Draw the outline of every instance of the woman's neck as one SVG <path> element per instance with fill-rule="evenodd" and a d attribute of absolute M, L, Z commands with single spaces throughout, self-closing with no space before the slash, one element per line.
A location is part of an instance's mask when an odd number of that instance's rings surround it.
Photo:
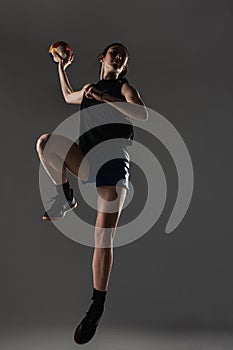
<path fill-rule="evenodd" d="M 100 75 L 100 79 L 107 80 L 114 80 L 118 79 L 119 75 L 120 74 L 113 71 L 102 71 L 102 74 Z"/>

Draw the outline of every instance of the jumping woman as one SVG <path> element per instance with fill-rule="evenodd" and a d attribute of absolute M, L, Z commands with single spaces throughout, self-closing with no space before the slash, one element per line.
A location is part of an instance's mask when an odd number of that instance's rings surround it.
<path fill-rule="evenodd" d="M 95 227 L 95 245 L 92 262 L 93 280 L 93 288 L 92 303 L 85 316 L 77 327 L 74 333 L 74 341 L 78 344 L 85 344 L 93 338 L 103 312 L 113 259 L 113 239 L 127 193 L 129 189 L 130 159 L 127 148 L 133 138 L 133 127 L 130 120 L 135 119 L 141 121 L 147 120 L 148 116 L 145 106 L 137 90 L 125 79 L 129 55 L 127 48 L 120 43 L 112 43 L 106 47 L 99 56 L 100 68 L 100 78 L 98 82 L 85 84 L 79 91 L 73 91 L 66 73 L 66 69 L 73 61 L 72 54 L 66 61 L 57 55 L 58 63 L 58 71 L 61 88 L 65 101 L 69 104 L 80 104 L 80 112 L 85 112 L 85 116 L 80 118 L 80 128 L 83 132 L 76 143 L 61 135 L 43 134 L 37 141 L 37 151 L 40 161 L 56 187 L 57 194 L 51 207 L 45 213 L 41 219 L 46 220 L 62 219 L 66 213 L 76 207 L 77 203 L 67 177 L 67 169 L 82 182 L 95 182 L 97 191 L 97 209 Z M 101 166 L 93 180 L 92 160 L 88 158 L 88 152 L 102 142 L 115 138 L 123 140 L 118 145 L 121 156 L 107 161 Z M 93 122 L 104 117 L 99 113 L 88 116 L 88 110 L 94 109 L 89 107 L 100 105 L 109 107 L 128 122 L 120 124 L 115 123 L 102 125 L 91 128 Z M 108 204 L 114 201 L 115 211 L 108 210 Z M 69 149 L 64 157 L 64 149 Z M 47 142 L 51 136 L 52 142 Z M 104 158 L 104 151 L 100 156 Z"/>

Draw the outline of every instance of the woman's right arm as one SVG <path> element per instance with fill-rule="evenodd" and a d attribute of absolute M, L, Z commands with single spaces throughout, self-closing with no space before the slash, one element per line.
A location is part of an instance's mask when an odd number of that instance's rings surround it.
<path fill-rule="evenodd" d="M 67 62 L 63 62 L 65 61 L 59 57 L 57 58 L 59 59 L 58 66 L 58 73 L 59 75 L 62 92 L 66 103 L 71 104 L 81 104 L 85 90 L 90 84 L 85 84 L 81 89 L 77 91 L 73 91 L 73 90 L 70 84 L 66 73 L 65 70 L 72 61 L 73 60 L 72 56 Z"/>

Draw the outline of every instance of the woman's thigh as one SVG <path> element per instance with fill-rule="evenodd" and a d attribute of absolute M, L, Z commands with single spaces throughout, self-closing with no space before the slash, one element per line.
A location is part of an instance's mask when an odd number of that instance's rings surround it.
<path fill-rule="evenodd" d="M 88 160 L 84 159 L 84 155 L 79 145 L 78 146 L 75 142 L 64 136 L 55 134 L 50 134 L 48 139 L 46 143 L 46 148 L 45 146 L 43 154 L 49 161 L 49 154 L 56 154 L 62 160 L 69 171 L 76 176 L 81 177 L 79 178 L 86 180 L 88 177 L 89 171 L 89 167 Z M 80 165 L 83 160 L 82 166 L 80 169 Z"/>
<path fill-rule="evenodd" d="M 97 195 L 97 213 L 95 229 L 95 246 L 100 248 L 110 248 L 112 245 L 114 236 L 123 206 L 127 194 L 127 190 L 125 187 L 117 186 L 101 186 L 97 188 L 98 197 Z"/>

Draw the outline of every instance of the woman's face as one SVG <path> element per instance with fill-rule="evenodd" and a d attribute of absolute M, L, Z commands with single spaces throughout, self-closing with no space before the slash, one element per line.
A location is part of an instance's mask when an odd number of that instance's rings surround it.
<path fill-rule="evenodd" d="M 127 64 L 128 58 L 128 54 L 125 48 L 121 47 L 123 46 L 113 45 L 115 46 L 110 47 L 107 52 L 105 56 L 102 56 L 101 61 L 105 63 L 104 64 L 111 68 L 115 71 L 120 74 L 126 66 Z"/>

